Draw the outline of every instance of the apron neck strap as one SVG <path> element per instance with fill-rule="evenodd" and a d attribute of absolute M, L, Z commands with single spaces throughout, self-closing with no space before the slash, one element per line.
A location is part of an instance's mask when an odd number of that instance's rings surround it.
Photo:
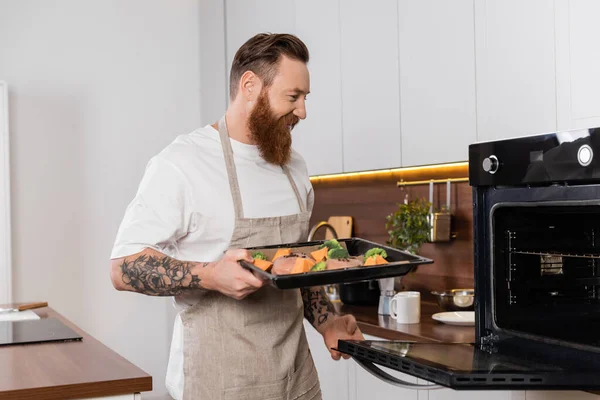
<path fill-rule="evenodd" d="M 229 183 L 234 205 L 235 217 L 236 219 L 240 219 L 244 218 L 243 206 L 236 168 L 233 155 L 233 151 L 230 140 L 225 117 L 224 115 L 219 121 L 218 128 L 219 134 L 224 156 Z M 299 205 L 301 212 L 306 212 L 306 206 L 302 200 L 296 184 L 292 177 L 288 167 L 284 165 L 282 169 L 289 181 L 291 185 Z"/>

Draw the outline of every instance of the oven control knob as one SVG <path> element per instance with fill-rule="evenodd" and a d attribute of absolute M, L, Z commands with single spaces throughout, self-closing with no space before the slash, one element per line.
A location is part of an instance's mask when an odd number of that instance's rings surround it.
<path fill-rule="evenodd" d="M 586 167 L 591 164 L 594 155 L 592 149 L 589 145 L 585 144 L 580 147 L 577 154 L 579 164 L 584 167 Z"/>
<path fill-rule="evenodd" d="M 499 162 L 496 156 L 492 155 L 483 160 L 482 166 L 484 171 L 489 173 L 491 174 L 495 174 L 498 170 L 499 166 Z"/>

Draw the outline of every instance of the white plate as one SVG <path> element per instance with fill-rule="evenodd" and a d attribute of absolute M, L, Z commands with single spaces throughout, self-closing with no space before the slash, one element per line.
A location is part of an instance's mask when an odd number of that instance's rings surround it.
<path fill-rule="evenodd" d="M 475 322 L 475 315 L 474 311 L 461 311 L 457 312 L 447 312 L 437 313 L 431 316 L 433 319 L 437 321 L 452 325 L 467 326 L 474 326 Z"/>

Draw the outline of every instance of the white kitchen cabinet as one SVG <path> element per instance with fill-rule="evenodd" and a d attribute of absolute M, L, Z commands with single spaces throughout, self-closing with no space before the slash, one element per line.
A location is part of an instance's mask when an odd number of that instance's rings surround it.
<path fill-rule="evenodd" d="M 566 130 L 600 126 L 600 73 L 600 47 L 598 44 L 597 17 L 600 13 L 600 3 L 596 0 L 556 0 L 556 55 L 558 130 Z"/>
<path fill-rule="evenodd" d="M 445 389 L 433 390 L 427 391 L 426 396 L 419 397 L 419 400 L 479 400 L 483 399 L 488 400 L 525 400 L 525 391 L 459 391 L 443 388 Z M 425 383 L 424 381 L 420 381 L 420 383 Z"/>
<path fill-rule="evenodd" d="M 401 165 L 400 106 L 399 89 L 398 28 L 398 8 L 396 0 L 381 0 L 374 2 L 367 2 L 363 0 L 345 0 L 339 2 L 340 12 L 341 52 L 342 117 L 343 129 L 343 161 L 344 171 L 353 171 L 397 167 Z"/>
<path fill-rule="evenodd" d="M 340 56 L 339 6 L 337 1 L 305 0 L 295 0 L 295 18 L 296 34 L 308 47 L 310 54 L 309 68 L 311 83 L 311 91 L 306 102 L 307 118 L 299 123 L 293 131 L 293 146 L 304 158 L 307 164 L 309 175 L 317 175 L 343 172 L 342 151 L 342 116 Z"/>
<path fill-rule="evenodd" d="M 600 396 L 593 394 L 581 391 L 527 391 L 525 397 L 526 395 L 526 400 L 596 400 L 600 399 Z"/>
<path fill-rule="evenodd" d="M 355 400 L 371 399 L 384 400 L 395 400 L 399 399 L 406 400 L 419 400 L 419 390 L 415 389 L 408 389 L 395 386 L 387 383 L 375 377 L 358 365 L 355 362 L 350 369 L 350 377 L 351 391 L 356 394 Z M 411 383 L 417 383 L 416 378 L 384 367 L 380 367 L 382 370 L 395 377 Z"/>
<path fill-rule="evenodd" d="M 325 400 L 347 400 L 350 398 L 348 376 L 349 378 L 349 366 L 354 361 L 342 359 L 338 361 L 333 360 L 323 341 L 323 337 L 304 319 L 304 325 L 309 346 L 319 376 L 323 398 Z"/>
<path fill-rule="evenodd" d="M 350 380 L 350 393 L 354 393 L 355 397 L 350 397 L 349 400 L 377 399 L 378 400 L 395 400 L 399 399 L 408 400 L 418 400 L 418 389 L 405 389 L 387 383 L 375 377 L 361 367 L 353 360 L 349 372 Z M 417 379 L 413 377 L 385 367 L 379 367 L 384 371 L 397 378 L 412 383 L 417 383 Z M 364 335 L 366 340 L 387 340 L 368 335 Z"/>
<path fill-rule="evenodd" d="M 468 145 L 476 141 L 477 135 L 475 69 L 473 0 L 420 0 L 399 0 L 398 15 L 400 70 L 400 107 L 402 142 L 402 164 L 406 166 L 441 163 L 468 160 Z"/>
<path fill-rule="evenodd" d="M 227 0 L 225 3 L 225 29 L 227 68 L 227 87 L 229 87 L 229 73 L 231 69 L 231 64 L 236 52 L 240 46 L 257 33 L 294 33 L 294 4 L 293 0 Z"/>
<path fill-rule="evenodd" d="M 475 2 L 476 74 L 477 100 L 477 124 L 478 140 L 482 141 L 520 136 L 555 131 L 557 118 L 555 58 L 555 2 L 546 0 L 479 0 Z"/>

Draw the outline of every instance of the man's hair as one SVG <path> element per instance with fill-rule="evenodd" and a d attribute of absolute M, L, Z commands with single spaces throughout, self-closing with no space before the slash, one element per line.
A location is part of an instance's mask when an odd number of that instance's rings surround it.
<path fill-rule="evenodd" d="M 289 34 L 280 34 L 262 33 L 254 36 L 241 46 L 236 53 L 233 61 L 230 76 L 230 99 L 234 100 L 237 94 L 240 80 L 243 74 L 247 71 L 252 71 L 262 80 L 265 87 L 269 87 L 272 83 L 277 73 L 278 62 L 283 54 L 292 59 L 308 63 L 309 59 L 309 52 L 305 44 L 296 36 Z"/>

